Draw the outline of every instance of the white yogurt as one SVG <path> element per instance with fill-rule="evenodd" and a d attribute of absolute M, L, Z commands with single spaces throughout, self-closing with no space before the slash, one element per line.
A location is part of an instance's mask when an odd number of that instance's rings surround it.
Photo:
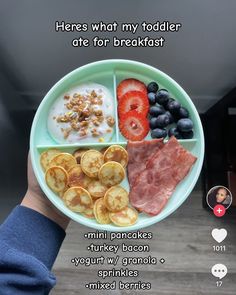
<path fill-rule="evenodd" d="M 114 131 L 115 125 L 109 126 L 107 122 L 107 117 L 112 116 L 110 117 L 115 118 L 114 104 L 112 95 L 108 89 L 102 85 L 93 83 L 87 83 L 75 87 L 66 92 L 66 95 L 70 95 L 70 99 L 64 99 L 65 94 L 61 95 L 53 104 L 49 112 L 48 121 L 48 131 L 55 141 L 62 143 L 102 142 L 104 141 L 106 142 L 111 140 Z M 65 114 L 77 117 L 79 116 L 79 112 L 76 112 L 66 106 L 70 101 L 75 93 L 79 94 L 82 99 L 86 105 L 87 109 L 97 111 L 102 111 L 104 120 L 101 122 L 99 122 L 99 126 L 95 126 L 93 122 L 97 118 L 93 111 L 90 116 L 85 119 L 89 124 L 84 129 L 81 125 L 80 127 L 81 122 L 77 122 L 76 126 L 80 126 L 79 130 L 72 130 L 68 132 L 66 131 L 71 129 L 71 122 L 58 122 L 57 117 L 63 117 Z M 102 104 L 91 103 L 91 94 L 93 90 L 97 95 Z M 86 135 L 83 135 L 83 130 L 86 129 Z M 97 136 L 93 136 L 95 129 Z"/>

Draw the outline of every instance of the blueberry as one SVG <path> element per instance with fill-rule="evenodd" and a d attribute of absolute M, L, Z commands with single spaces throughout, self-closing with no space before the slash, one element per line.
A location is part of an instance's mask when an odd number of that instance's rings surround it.
<path fill-rule="evenodd" d="M 174 118 L 174 122 L 177 123 L 180 119 L 178 115 L 179 114 L 172 114 L 173 118 Z"/>
<path fill-rule="evenodd" d="M 191 130 L 187 132 L 181 132 L 182 137 L 185 139 L 192 139 L 194 134 L 192 130 Z"/>
<path fill-rule="evenodd" d="M 158 127 L 157 124 L 158 126 L 157 122 L 157 118 L 156 117 L 152 117 L 149 121 L 149 125 L 151 129 L 154 129 Z"/>
<path fill-rule="evenodd" d="M 187 132 L 192 130 L 193 126 L 193 122 L 188 118 L 185 118 L 178 120 L 177 125 L 178 130 L 181 132 Z"/>
<path fill-rule="evenodd" d="M 148 97 L 150 105 L 154 105 L 155 103 L 155 93 L 154 92 L 150 92 L 149 94 L 148 92 Z"/>
<path fill-rule="evenodd" d="M 156 117 L 160 115 L 165 113 L 165 108 L 164 110 L 163 106 L 159 105 L 155 105 L 155 106 L 150 107 L 149 112 L 150 115 L 154 117 Z"/>
<path fill-rule="evenodd" d="M 178 110 L 178 115 L 179 119 L 184 118 L 188 118 L 189 117 L 189 113 L 187 109 L 183 107 L 180 107 L 179 112 Z"/>
<path fill-rule="evenodd" d="M 165 129 L 155 128 L 157 129 L 153 129 L 151 132 L 151 137 L 154 138 L 165 138 L 167 135 L 167 131 Z"/>
<path fill-rule="evenodd" d="M 163 89 L 159 90 L 156 94 L 156 102 L 162 105 L 163 105 L 168 102 L 169 98 L 169 93 L 166 89 Z"/>
<path fill-rule="evenodd" d="M 180 132 L 176 127 L 173 127 L 169 129 L 168 134 L 169 137 L 174 136 L 178 139 L 181 139 L 182 138 L 182 134 Z"/>
<path fill-rule="evenodd" d="M 178 113 L 181 106 L 180 103 L 174 100 L 173 101 L 169 101 L 166 107 L 168 111 L 169 109 L 170 113 L 175 114 L 177 114 Z"/>
<path fill-rule="evenodd" d="M 176 100 L 172 98 L 169 98 L 169 99 L 166 104 L 165 108 L 167 109 L 165 110 L 169 110 L 169 104 L 174 101 Z"/>
<path fill-rule="evenodd" d="M 167 108 L 168 103 L 172 102 L 173 101 L 175 100 L 173 98 L 169 98 L 168 101 L 166 101 L 163 105 L 166 109 L 167 110 L 168 110 L 168 106 Z"/>
<path fill-rule="evenodd" d="M 169 124 L 172 124 L 174 122 L 174 118 L 172 114 L 168 111 L 166 111 L 165 114 L 166 115 L 169 117 Z"/>
<path fill-rule="evenodd" d="M 157 118 L 156 123 L 157 127 L 162 128 L 167 126 L 170 122 L 169 116 L 165 114 L 161 114 L 163 115 L 159 115 Z"/>
<path fill-rule="evenodd" d="M 150 82 L 147 87 L 147 91 L 150 92 L 157 92 L 159 88 L 158 84 L 155 82 Z"/>

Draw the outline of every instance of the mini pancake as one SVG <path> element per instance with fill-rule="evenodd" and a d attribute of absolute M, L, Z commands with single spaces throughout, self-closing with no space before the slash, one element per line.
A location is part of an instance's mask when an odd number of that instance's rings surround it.
<path fill-rule="evenodd" d="M 100 198 L 104 196 L 108 188 L 98 180 L 94 179 L 88 184 L 88 188 L 87 188 L 92 197 L 96 198 Z"/>
<path fill-rule="evenodd" d="M 102 153 L 96 150 L 92 150 L 92 149 L 83 154 L 81 158 L 81 167 L 84 173 L 90 177 L 95 178 L 99 177 L 98 176 L 98 172 L 100 168 L 103 164 L 104 162 Z"/>
<path fill-rule="evenodd" d="M 91 182 L 91 179 L 85 174 L 84 173 L 80 165 L 77 164 L 77 165 L 71 168 L 68 172 L 68 185 L 71 187 L 80 186 L 84 188 L 87 188 L 89 183 Z"/>
<path fill-rule="evenodd" d="M 96 200 L 94 204 L 94 215 L 98 223 L 103 224 L 107 224 L 111 223 L 109 216 L 109 212 L 104 203 L 104 202 L 103 198 L 100 198 Z"/>
<path fill-rule="evenodd" d="M 64 201 L 67 207 L 72 210 L 72 211 L 81 213 L 84 212 L 92 207 L 93 203 L 92 199 L 88 191 L 81 187 L 71 187 L 64 193 L 63 198 Z"/>
<path fill-rule="evenodd" d="M 69 171 L 73 166 L 77 165 L 76 159 L 70 154 L 68 153 L 61 153 L 52 158 L 52 159 L 49 164 L 50 167 L 55 166 L 59 166 L 63 167 L 66 171 Z"/>
<path fill-rule="evenodd" d="M 40 163 L 42 168 L 44 172 L 49 168 L 49 164 L 52 159 L 52 158 L 61 153 L 60 150 L 56 149 L 52 148 L 54 149 L 48 149 L 48 150 L 43 152 L 40 156 Z"/>
<path fill-rule="evenodd" d="M 118 212 L 112 213 L 114 212 L 110 212 L 109 215 L 110 218 L 113 223 L 118 226 L 130 226 L 136 223 L 138 218 L 138 214 L 136 210 L 132 208 L 129 207 L 125 207 L 124 209 Z"/>
<path fill-rule="evenodd" d="M 105 151 L 104 156 L 104 162 L 113 161 L 120 163 L 124 168 L 127 166 L 128 162 L 128 153 L 122 146 L 118 145 L 112 145 Z"/>
<path fill-rule="evenodd" d="M 78 164 L 80 164 L 81 158 L 84 153 L 90 149 L 82 148 L 80 148 L 78 149 L 75 151 L 74 151 L 73 155 L 75 158 Z"/>
<path fill-rule="evenodd" d="M 56 193 L 63 192 L 67 186 L 68 182 L 68 174 L 66 170 L 62 167 L 58 166 L 54 166 L 52 167 L 47 169 L 45 176 L 45 180 L 48 186 Z"/>
<path fill-rule="evenodd" d="M 114 186 L 107 190 L 107 191 L 104 197 L 104 203 L 107 208 L 110 212 L 116 212 L 120 211 L 125 208 L 128 204 L 129 200 L 128 196 L 128 192 L 122 187 L 118 185 L 116 186 Z"/>
<path fill-rule="evenodd" d="M 95 218 L 93 210 L 93 206 L 90 206 L 92 207 L 87 209 L 82 213 L 85 217 L 90 218 Z"/>
<path fill-rule="evenodd" d="M 119 184 L 125 177 L 125 171 L 123 167 L 120 163 L 113 161 L 109 161 L 102 165 L 102 166 L 99 171 L 98 176 L 100 181 L 105 185 L 109 187 L 112 186 Z"/>
<path fill-rule="evenodd" d="M 62 199 L 63 199 L 63 196 L 66 190 L 67 191 L 69 188 L 68 184 L 63 191 L 58 192 L 58 196 Z"/>

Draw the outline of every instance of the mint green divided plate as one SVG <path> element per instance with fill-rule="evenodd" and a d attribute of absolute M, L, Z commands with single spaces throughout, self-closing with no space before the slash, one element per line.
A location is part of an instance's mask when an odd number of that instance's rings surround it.
<path fill-rule="evenodd" d="M 201 171 L 204 155 L 204 137 L 201 122 L 196 108 L 187 94 L 174 80 L 164 73 L 154 67 L 135 61 L 114 59 L 116 60 L 104 60 L 88 64 L 72 71 L 55 84 L 43 99 L 36 113 L 31 130 L 30 145 L 31 156 L 33 168 L 38 181 L 42 189 L 51 202 L 61 211 L 66 215 L 75 221 L 82 224 L 99 230 L 116 231 L 125 231 L 136 230 L 147 227 L 160 221 L 165 218 L 177 209 L 184 201 L 189 196 L 197 181 Z M 114 144 L 126 145 L 126 139 L 119 133 L 118 125 L 117 112 L 115 117 L 116 121 L 115 130 L 110 142 L 97 143 L 69 144 L 60 144 L 53 140 L 47 129 L 47 120 L 50 108 L 55 100 L 61 95 L 65 93 L 71 88 L 77 85 L 87 82 L 93 82 L 103 85 L 109 89 L 114 98 L 115 111 L 117 107 L 116 88 L 120 81 L 127 78 L 135 78 L 140 80 L 147 84 L 152 81 L 156 81 L 160 87 L 168 90 L 173 98 L 179 101 L 182 105 L 188 109 L 191 118 L 194 124 L 194 138 L 186 140 L 179 141 L 185 148 L 198 158 L 190 172 L 181 183 L 179 183 L 171 197 L 161 213 L 152 217 L 140 212 L 137 224 L 127 227 L 119 227 L 112 224 L 104 225 L 97 223 L 95 219 L 89 219 L 78 213 L 73 212 L 65 206 L 62 200 L 59 196 L 53 193 L 45 183 L 44 176 L 40 163 L 40 154 L 47 149 L 55 147 L 65 152 L 71 153 L 81 146 L 95 149 L 99 149 Z M 120 184 L 128 190 L 129 186 L 127 179 Z M 145 139 L 152 139 L 149 134 Z"/>

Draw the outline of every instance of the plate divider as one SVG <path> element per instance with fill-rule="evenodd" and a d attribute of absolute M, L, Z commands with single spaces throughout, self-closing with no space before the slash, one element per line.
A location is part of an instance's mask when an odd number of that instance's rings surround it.
<path fill-rule="evenodd" d="M 75 148 L 91 146 L 101 147 L 113 145 L 118 144 L 123 145 L 127 145 L 127 142 L 125 141 L 117 141 L 113 142 L 107 142 L 89 143 L 74 144 L 54 144 L 37 145 L 35 149 L 40 150 L 54 148 L 62 149 L 67 148 Z M 177 140 L 182 144 L 186 144 L 191 143 L 193 144 L 197 142 L 197 139 L 186 139 L 182 140 Z M 164 139 L 165 144 L 168 140 L 169 139 Z"/>
<path fill-rule="evenodd" d="M 77 148 L 91 146 L 95 146 L 100 147 L 113 145 L 118 143 L 116 142 L 102 142 L 100 143 L 90 143 L 72 144 L 58 144 L 52 145 L 54 144 L 46 145 L 38 145 L 37 144 L 36 149 L 41 150 L 39 149 L 44 149 L 49 148 L 47 149 L 54 148 L 62 149 L 65 148 Z M 122 142 L 120 143 L 126 144 L 126 142 Z"/>
<path fill-rule="evenodd" d="M 119 143 L 119 131 L 118 120 L 118 116 L 117 99 L 117 93 L 116 88 L 117 90 L 116 72 L 117 71 L 113 70 L 113 92 L 114 90 L 113 94 L 114 98 L 115 116 L 115 120 L 116 136 L 116 143 Z"/>

